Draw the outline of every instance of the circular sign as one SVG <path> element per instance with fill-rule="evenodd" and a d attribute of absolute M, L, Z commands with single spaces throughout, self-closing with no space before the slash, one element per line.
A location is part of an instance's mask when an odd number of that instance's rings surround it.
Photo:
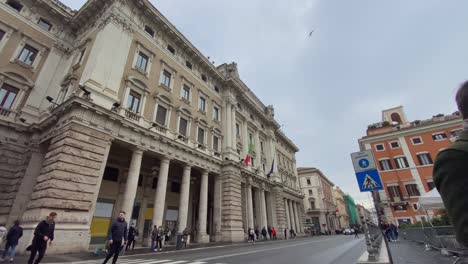
<path fill-rule="evenodd" d="M 365 168 L 369 167 L 370 163 L 369 160 L 368 160 L 364 158 L 362 160 L 361 158 L 358 162 L 358 163 L 361 168 Z"/>

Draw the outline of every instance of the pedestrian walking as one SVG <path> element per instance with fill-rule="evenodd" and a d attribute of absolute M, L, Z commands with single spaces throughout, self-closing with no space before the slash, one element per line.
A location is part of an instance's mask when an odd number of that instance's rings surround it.
<path fill-rule="evenodd" d="M 164 238 L 164 244 L 167 245 L 168 241 L 169 243 L 170 232 L 169 228 L 166 226 L 164 233 L 165 237 Z"/>
<path fill-rule="evenodd" d="M 272 230 L 271 226 L 268 226 L 268 230 L 269 238 L 272 239 Z"/>
<path fill-rule="evenodd" d="M 255 243 L 255 234 L 253 229 L 251 228 L 249 228 L 248 231 L 249 240 L 247 241 L 250 242 Z"/>
<path fill-rule="evenodd" d="M 263 227 L 262 230 L 262 234 L 263 240 L 267 240 L 267 232 L 266 227 Z"/>
<path fill-rule="evenodd" d="M 22 237 L 23 233 L 23 229 L 20 225 L 19 219 L 14 221 L 14 226 L 10 228 L 6 236 L 6 241 L 5 248 L 0 261 L 4 261 L 7 254 L 9 253 L 10 263 L 14 263 L 13 262 L 15 255 L 15 250 L 19 240 Z"/>
<path fill-rule="evenodd" d="M 259 239 L 260 237 L 260 233 L 258 228 L 258 226 L 255 230 L 256 239 Z"/>
<path fill-rule="evenodd" d="M 162 226 L 161 226 L 157 229 L 156 242 L 156 246 L 155 251 L 162 251 L 162 245 L 164 238 L 164 230 Z"/>
<path fill-rule="evenodd" d="M 128 230 L 127 223 L 125 220 L 126 213 L 123 211 L 121 211 L 118 218 L 112 223 L 108 233 L 108 237 L 110 249 L 103 263 L 104 264 L 113 256 L 113 259 L 112 263 L 115 264 L 117 261 L 120 252 L 127 243 Z"/>
<path fill-rule="evenodd" d="M 156 225 L 154 225 L 152 230 L 151 233 L 151 251 L 155 251 L 155 246 L 157 239 L 158 230 Z"/>
<path fill-rule="evenodd" d="M 354 238 L 359 238 L 359 233 L 358 228 L 354 227 L 353 230 L 355 235 Z"/>
<path fill-rule="evenodd" d="M 455 99 L 459 112 L 463 119 L 463 131 L 458 135 L 458 139 L 449 147 L 438 154 L 434 166 L 434 182 L 437 189 L 440 193 L 450 219 L 453 225 L 458 242 L 468 248 L 468 230 L 467 226 L 468 220 L 468 196 L 466 192 L 466 187 L 468 184 L 467 170 L 468 172 L 468 80 L 461 85 L 456 94 Z"/>
<path fill-rule="evenodd" d="M 287 235 L 288 231 L 287 226 L 284 230 L 284 239 L 287 240 Z"/>
<path fill-rule="evenodd" d="M 276 240 L 277 239 L 277 235 L 276 232 L 277 232 L 275 228 L 273 226 L 272 228 L 272 232 L 273 240 Z"/>
<path fill-rule="evenodd" d="M 133 224 L 133 222 L 129 228 L 128 233 L 128 242 L 125 249 L 127 252 L 130 248 L 133 249 L 134 249 L 135 245 L 135 240 L 137 235 L 137 231 Z"/>
<path fill-rule="evenodd" d="M 392 236 L 393 242 L 396 242 L 398 238 L 398 232 L 397 228 L 398 230 L 397 226 L 393 223 L 391 223 L 390 226 L 391 238 Z"/>
<path fill-rule="evenodd" d="M 183 232 L 183 238 L 184 248 L 186 248 L 187 244 L 187 242 L 189 238 L 190 233 L 188 228 L 185 228 Z"/>
<path fill-rule="evenodd" d="M 39 223 L 36 227 L 34 232 L 34 236 L 31 244 L 26 250 L 31 250 L 29 261 L 28 259 L 28 264 L 37 264 L 41 261 L 45 254 L 47 247 L 47 243 L 52 247 L 52 242 L 54 238 L 55 220 L 58 214 L 52 211 L 47 218 Z M 37 259 L 35 259 L 37 253 L 38 255 Z"/>

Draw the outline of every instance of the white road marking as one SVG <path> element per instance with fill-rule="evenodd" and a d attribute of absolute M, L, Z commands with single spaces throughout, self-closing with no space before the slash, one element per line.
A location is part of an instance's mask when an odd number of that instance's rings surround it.
<path fill-rule="evenodd" d="M 212 257 L 201 259 L 197 260 L 200 261 L 208 261 L 212 260 L 225 258 L 243 255 L 251 254 L 255 253 L 268 251 L 280 249 L 293 247 L 302 245 L 311 244 L 319 242 L 327 241 L 333 239 L 322 239 L 324 240 L 319 240 L 301 243 L 290 245 L 265 249 L 249 251 L 245 252 L 223 255 Z"/>

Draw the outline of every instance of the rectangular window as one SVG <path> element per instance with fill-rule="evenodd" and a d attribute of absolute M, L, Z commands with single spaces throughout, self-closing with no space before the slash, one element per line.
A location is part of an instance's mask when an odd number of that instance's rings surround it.
<path fill-rule="evenodd" d="M 7 0 L 6 4 L 13 8 L 14 9 L 19 12 L 22 10 L 23 6 L 21 3 L 15 0 Z"/>
<path fill-rule="evenodd" d="M 205 112 L 206 112 L 206 99 L 204 97 L 200 97 L 199 100 L 199 104 L 198 106 L 200 111 Z"/>
<path fill-rule="evenodd" d="M 314 209 L 312 210 L 316 209 L 315 202 L 313 201 L 310 202 L 311 208 L 312 209 Z"/>
<path fill-rule="evenodd" d="M 433 140 L 437 141 L 439 140 L 443 140 L 447 138 L 447 135 L 444 133 L 440 133 L 432 135 Z"/>
<path fill-rule="evenodd" d="M 138 55 L 135 67 L 138 69 L 142 70 L 142 71 L 146 72 L 149 58 L 148 57 L 148 56 L 144 54 L 144 53 L 140 51 L 138 54 Z"/>
<path fill-rule="evenodd" d="M 26 44 L 23 48 L 18 58 L 18 60 L 28 65 L 32 65 L 33 64 L 35 59 L 38 54 L 38 50 Z"/>
<path fill-rule="evenodd" d="M 251 144 L 255 143 L 253 141 L 253 137 L 252 133 L 249 133 L 249 143 Z"/>
<path fill-rule="evenodd" d="M 172 77 L 171 73 L 166 70 L 163 70 L 162 83 L 165 86 L 169 88 L 170 88 L 171 82 L 171 77 Z"/>
<path fill-rule="evenodd" d="M 185 64 L 189 69 L 192 69 L 193 67 L 192 63 L 188 61 L 186 61 Z"/>
<path fill-rule="evenodd" d="M 435 185 L 433 181 L 429 181 L 428 180 L 427 185 L 430 191 L 431 190 L 435 188 Z"/>
<path fill-rule="evenodd" d="M 432 158 L 431 157 L 429 153 L 425 153 L 421 154 L 417 154 L 418 160 L 419 160 L 419 164 L 422 166 L 426 165 L 430 165 L 433 164 Z"/>
<path fill-rule="evenodd" d="M 175 55 L 176 50 L 175 49 L 175 48 L 170 45 L 167 45 L 167 47 L 168 51 L 169 51 L 173 54 Z"/>
<path fill-rule="evenodd" d="M 311 185 L 311 179 L 307 179 L 307 185 Z"/>
<path fill-rule="evenodd" d="M 184 135 L 182 136 L 187 136 L 188 122 L 188 120 L 184 118 L 180 117 L 179 126 L 179 134 Z"/>
<path fill-rule="evenodd" d="M 262 141 L 260 141 L 260 145 L 261 153 L 265 152 L 264 151 L 264 142 Z"/>
<path fill-rule="evenodd" d="M 158 105 L 156 117 L 156 123 L 160 124 L 160 125 L 164 126 L 166 125 L 167 109 L 164 107 L 160 105 Z"/>
<path fill-rule="evenodd" d="M 219 151 L 219 137 L 215 135 L 213 135 L 213 150 L 218 151 Z"/>
<path fill-rule="evenodd" d="M 19 91 L 17 88 L 4 84 L 0 90 L 0 107 L 6 109 L 11 109 Z"/>
<path fill-rule="evenodd" d="M 207 78 L 206 75 L 202 74 L 201 77 L 202 80 L 206 82 L 207 82 Z"/>
<path fill-rule="evenodd" d="M 155 32 L 154 31 L 150 26 L 146 25 L 145 28 L 145 32 L 147 33 L 152 37 L 154 37 Z"/>
<path fill-rule="evenodd" d="M 384 145 L 382 144 L 379 144 L 375 145 L 375 147 L 377 151 L 383 151 L 384 149 Z"/>
<path fill-rule="evenodd" d="M 176 193 L 180 193 L 180 183 L 176 182 L 171 182 L 171 192 Z"/>
<path fill-rule="evenodd" d="M 5 32 L 4 31 L 0 29 L 0 42 L 2 40 L 5 34 Z"/>
<path fill-rule="evenodd" d="M 406 184 L 405 186 L 409 196 L 420 196 L 420 193 L 418 189 L 416 184 Z"/>
<path fill-rule="evenodd" d="M 398 169 L 407 168 L 409 167 L 408 161 L 407 161 L 406 157 L 398 157 L 394 159 L 396 165 Z"/>
<path fill-rule="evenodd" d="M 400 187 L 401 186 L 391 186 L 387 187 L 389 194 L 390 197 L 392 201 L 401 201 L 402 199 L 402 193 Z"/>
<path fill-rule="evenodd" d="M 392 170 L 393 169 L 392 165 L 390 161 L 390 159 L 379 160 L 380 167 L 382 171 Z"/>
<path fill-rule="evenodd" d="M 416 137 L 411 139 L 414 146 L 415 145 L 422 144 L 422 139 L 420 137 Z"/>
<path fill-rule="evenodd" d="M 182 90 L 182 92 L 181 97 L 186 100 L 189 101 L 190 101 L 190 87 L 188 87 L 188 86 L 184 84 Z"/>
<path fill-rule="evenodd" d="M 103 177 L 104 180 L 113 181 L 117 182 L 118 181 L 119 169 L 110 167 L 106 167 L 105 170 Z"/>
<path fill-rule="evenodd" d="M 308 190 L 309 196 L 312 196 L 313 195 L 313 191 L 310 189 Z"/>
<path fill-rule="evenodd" d="M 400 147 L 399 142 L 395 141 L 390 143 L 391 148 L 399 148 Z"/>
<path fill-rule="evenodd" d="M 216 86 L 214 86 L 214 88 L 215 92 L 219 93 L 220 91 L 218 87 Z"/>
<path fill-rule="evenodd" d="M 236 124 L 236 137 L 239 138 L 240 138 L 241 135 L 240 130 L 240 126 L 237 122 Z"/>
<path fill-rule="evenodd" d="M 461 133 L 463 130 L 459 129 L 461 130 L 455 130 L 450 132 L 450 136 L 453 137 L 458 137 Z M 0 39 L 1 41 L 1 36 Z"/>
<path fill-rule="evenodd" d="M 205 130 L 199 127 L 198 130 L 197 142 L 200 144 L 204 145 L 205 143 Z"/>
<path fill-rule="evenodd" d="M 220 117 L 219 108 L 215 106 L 213 108 L 213 119 L 217 121 L 220 121 Z"/>
<path fill-rule="evenodd" d="M 127 109 L 135 113 L 138 113 L 141 99 L 141 95 L 133 91 L 130 91 L 127 102 Z"/>
<path fill-rule="evenodd" d="M 51 23 L 46 20 L 42 18 L 40 18 L 37 23 L 39 26 L 40 27 L 48 31 L 51 29 L 52 25 Z"/>

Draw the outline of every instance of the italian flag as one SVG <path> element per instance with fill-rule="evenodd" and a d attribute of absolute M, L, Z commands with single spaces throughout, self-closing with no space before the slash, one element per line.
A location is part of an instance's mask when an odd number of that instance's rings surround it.
<path fill-rule="evenodd" d="M 250 142 L 248 152 L 244 161 L 245 165 L 248 166 L 249 166 L 250 163 L 252 158 L 254 145 L 251 143 Z"/>

